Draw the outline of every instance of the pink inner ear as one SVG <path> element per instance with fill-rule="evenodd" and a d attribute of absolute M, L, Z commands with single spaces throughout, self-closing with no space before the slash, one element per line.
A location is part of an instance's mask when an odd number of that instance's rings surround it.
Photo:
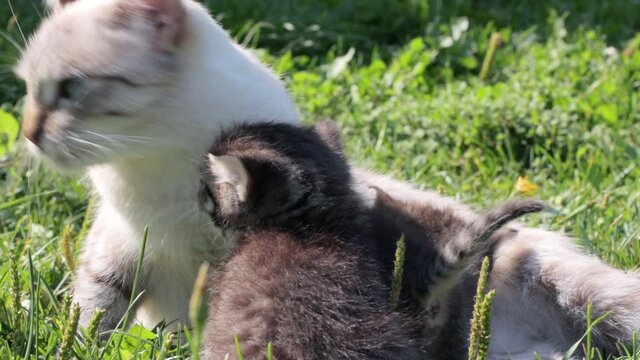
<path fill-rule="evenodd" d="M 179 43 L 183 36 L 184 32 L 184 23 L 185 11 L 181 2 L 181 0 L 140 0 L 156 11 L 158 18 L 153 20 L 156 21 L 158 33 L 158 40 L 161 47 L 169 45 L 175 45 Z"/>
<path fill-rule="evenodd" d="M 64 6 L 75 1 L 76 0 L 45 0 L 46 3 L 49 9 L 54 10 L 56 10 L 63 7 Z"/>
<path fill-rule="evenodd" d="M 138 0 L 142 3 L 161 12 L 166 14 L 170 14 L 181 7 L 180 0 Z"/>
<path fill-rule="evenodd" d="M 120 8 L 126 12 L 137 13 L 147 18 L 153 22 L 157 33 L 153 43 L 159 48 L 165 48 L 179 44 L 183 37 L 185 24 L 185 10 L 181 0 L 122 0 Z"/>

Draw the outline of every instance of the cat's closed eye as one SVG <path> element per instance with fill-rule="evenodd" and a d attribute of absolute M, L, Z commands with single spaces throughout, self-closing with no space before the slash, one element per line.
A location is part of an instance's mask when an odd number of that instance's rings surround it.
<path fill-rule="evenodd" d="M 137 84 L 126 78 L 114 75 L 83 75 L 82 77 L 78 76 L 72 76 L 56 80 L 48 80 L 41 82 L 38 86 L 38 91 L 37 100 L 40 105 L 51 110 L 67 110 L 72 107 L 76 109 L 84 104 L 88 98 L 94 98 L 100 95 L 104 98 L 115 89 L 119 89 L 123 87 L 132 88 L 138 87 Z M 94 106 L 94 109 L 82 109 L 85 110 L 99 110 L 95 107 L 96 101 L 95 99 L 91 101 Z M 109 114 L 111 109 L 104 109 L 104 113 Z"/>
<path fill-rule="evenodd" d="M 75 78 L 66 78 L 59 82 L 58 89 L 58 98 L 62 100 L 71 100 L 77 97 L 82 89 L 82 84 L 79 82 L 82 80 Z"/>

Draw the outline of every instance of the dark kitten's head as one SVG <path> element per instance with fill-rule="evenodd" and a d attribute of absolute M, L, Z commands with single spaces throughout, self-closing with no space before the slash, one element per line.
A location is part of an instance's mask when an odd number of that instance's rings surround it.
<path fill-rule="evenodd" d="M 283 124 L 255 124 L 238 126 L 218 139 L 208 155 L 203 172 L 203 181 L 199 201 L 218 226 L 225 228 L 242 228 L 256 226 L 267 226 L 302 229 L 310 227 L 334 226 L 336 216 L 348 218 L 358 206 L 358 201 L 352 189 L 349 167 L 341 152 L 339 132 L 333 123 L 323 122 L 309 128 Z"/>

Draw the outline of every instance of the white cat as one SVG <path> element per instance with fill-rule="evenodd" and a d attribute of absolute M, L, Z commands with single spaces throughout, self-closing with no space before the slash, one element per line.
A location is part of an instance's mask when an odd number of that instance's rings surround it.
<path fill-rule="evenodd" d="M 28 90 L 24 116 L 24 134 L 33 149 L 59 168 L 67 170 L 86 170 L 99 199 L 95 220 L 85 244 L 75 285 L 74 298 L 82 307 L 81 323 L 86 323 L 95 307 L 108 309 L 102 328 L 113 329 L 125 312 L 130 297 L 136 261 L 139 255 L 145 226 L 149 226 L 141 287 L 144 291 L 136 318 L 146 326 L 152 327 L 162 320 L 187 322 L 188 301 L 198 267 L 205 260 L 215 263 L 231 246 L 215 229 L 206 215 L 199 212 L 197 202 L 200 158 L 220 131 L 237 121 L 262 120 L 297 121 L 297 112 L 282 83 L 250 53 L 233 42 L 202 6 L 191 0 L 93 0 L 57 3 L 53 15 L 45 20 L 30 42 L 16 71 L 26 81 Z"/>

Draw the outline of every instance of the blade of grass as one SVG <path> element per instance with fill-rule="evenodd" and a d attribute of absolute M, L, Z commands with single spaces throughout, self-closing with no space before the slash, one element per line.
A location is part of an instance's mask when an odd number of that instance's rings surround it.
<path fill-rule="evenodd" d="M 398 241 L 397 244 L 394 262 L 394 267 L 392 280 L 390 304 L 391 310 L 395 310 L 397 308 L 400 296 L 402 284 L 403 276 L 403 269 L 405 256 L 406 246 L 405 239 L 403 234 Z"/>
<path fill-rule="evenodd" d="M 131 296 L 129 301 L 129 305 L 123 317 L 115 329 L 121 329 L 124 334 L 129 321 L 130 314 L 138 300 L 142 295 L 143 293 L 137 294 L 138 288 L 138 284 L 142 268 L 148 235 L 149 226 L 145 226 L 142 240 L 141 249 L 136 266 L 136 269 L 133 282 Z M 116 345 L 116 352 L 120 359 L 120 354 L 119 350 L 122 344 L 123 336 L 120 336 Z M 116 332 L 114 330 L 111 334 L 107 342 L 110 343 L 113 337 Z M 105 354 L 101 353 L 100 359 Z"/>
<path fill-rule="evenodd" d="M 234 343 L 237 356 L 237 360 L 243 360 L 243 356 L 240 343 L 238 337 L 236 336 L 234 336 Z"/>
<path fill-rule="evenodd" d="M 29 324 L 29 330 L 27 344 L 25 352 L 24 359 L 26 360 L 30 358 L 31 351 L 34 335 L 34 325 L 36 313 L 36 299 L 35 295 L 36 291 L 35 286 L 35 279 L 33 263 L 30 250 L 28 250 L 29 275 L 30 279 L 30 293 L 29 316 L 28 320 Z"/>

